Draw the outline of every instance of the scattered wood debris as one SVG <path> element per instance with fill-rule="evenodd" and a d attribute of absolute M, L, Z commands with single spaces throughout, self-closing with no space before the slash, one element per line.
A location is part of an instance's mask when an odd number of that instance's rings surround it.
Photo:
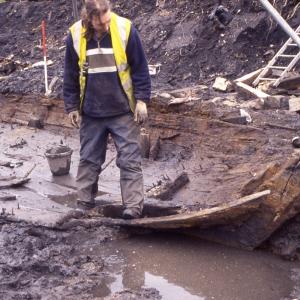
<path fill-rule="evenodd" d="M 241 82 L 246 84 L 250 86 L 251 86 L 254 81 L 261 72 L 264 69 L 262 68 L 259 69 L 243 76 L 235 80 L 234 82 Z"/>
<path fill-rule="evenodd" d="M 12 201 L 17 199 L 16 196 L 17 195 L 12 195 L 12 194 L 7 192 L 1 191 L 0 194 L 0 201 Z"/>
<path fill-rule="evenodd" d="M 249 98 L 256 98 L 265 99 L 269 97 L 270 95 L 267 94 L 258 89 L 256 89 L 242 82 L 237 81 L 236 83 L 235 81 L 236 89 L 241 95 L 246 97 Z"/>
<path fill-rule="evenodd" d="M 19 161 L 15 162 L 9 161 L 0 161 L 0 166 L 4 167 L 13 168 L 19 167 L 23 165 L 23 162 Z"/>
<path fill-rule="evenodd" d="M 11 176 L 13 177 L 4 178 L 0 178 L 0 189 L 4 189 L 12 187 L 18 187 L 23 185 L 30 181 L 30 178 L 26 177 L 19 177 Z"/>
<path fill-rule="evenodd" d="M 189 182 L 188 174 L 184 172 L 177 176 L 175 180 L 171 180 L 166 174 L 163 178 L 163 179 L 159 180 L 156 185 L 147 191 L 147 196 L 149 197 L 158 198 L 162 200 L 170 200 L 175 193 Z"/>
<path fill-rule="evenodd" d="M 14 143 L 9 146 L 11 148 L 23 148 L 24 145 L 27 145 L 27 141 L 24 139 L 20 137 L 18 137 Z"/>

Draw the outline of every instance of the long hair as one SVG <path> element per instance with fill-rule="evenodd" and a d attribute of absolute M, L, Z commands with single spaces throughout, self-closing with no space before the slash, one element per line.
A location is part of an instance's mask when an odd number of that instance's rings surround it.
<path fill-rule="evenodd" d="M 85 0 L 85 3 L 82 10 L 81 15 L 82 23 L 86 30 L 85 33 L 85 37 L 88 41 L 92 39 L 95 33 L 93 26 L 91 21 L 93 16 L 101 16 L 108 12 L 111 8 L 111 4 L 109 0 Z"/>

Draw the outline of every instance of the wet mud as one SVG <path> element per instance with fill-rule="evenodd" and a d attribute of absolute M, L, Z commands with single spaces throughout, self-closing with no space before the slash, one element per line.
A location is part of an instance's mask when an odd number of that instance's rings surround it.
<path fill-rule="evenodd" d="M 0 244 L 0 277 L 1 287 L 0 298 L 7 299 L 170 299 L 220 299 L 224 300 L 281 299 L 290 300 L 299 298 L 299 263 L 283 261 L 278 257 L 261 251 L 245 252 L 177 235 L 153 233 L 149 235 L 149 230 L 138 231 L 146 236 L 136 236 L 133 231 L 109 226 L 75 226 L 67 230 L 55 230 L 23 223 L 9 223 L 4 217 L 1 221 Z M 78 159 L 78 141 L 71 132 L 66 131 L 63 140 L 75 150 L 69 176 L 52 176 L 44 154 L 46 149 L 61 142 L 62 136 L 51 131 L 31 129 L 3 124 L 1 130 L 3 151 L 1 159 L 9 159 L 13 167 L 0 167 L 2 175 L 23 175 L 35 162 L 36 166 L 30 175 L 32 179 L 26 186 L 16 189 L 10 189 L 9 192 L 17 195 L 17 201 L 9 202 L 16 209 L 19 202 L 22 211 L 32 216 L 35 212 L 46 222 L 45 216 L 53 214 L 52 218 L 56 218 L 55 212 L 63 212 L 72 207 L 77 199 L 73 181 Z M 112 203 L 118 199 L 119 190 L 116 188 L 118 179 L 116 168 L 112 162 L 105 170 L 99 183 L 100 193 L 98 197 Z M 176 156 L 155 162 L 156 167 L 161 163 L 163 174 L 167 165 L 173 166 L 180 159 L 181 163 L 189 163 L 194 154 L 191 146 L 188 157 Z M 146 172 L 146 184 L 151 185 L 157 177 L 148 176 L 153 168 L 149 166 L 149 162 L 143 161 Z M 114 157 L 114 149 L 110 144 L 108 154 L 109 160 Z M 9 147 L 18 144 L 21 136 L 26 143 L 16 147 Z M 162 157 L 170 151 L 167 145 L 166 152 L 162 149 Z M 288 229 L 288 234 L 297 233 L 297 228 L 292 231 Z M 27 210 L 23 207 L 34 209 L 44 209 L 41 211 Z M 282 238 L 285 242 L 287 233 L 282 232 Z M 114 216 L 108 207 L 107 215 Z M 286 247 L 278 248 L 278 255 Z M 182 150 L 178 145 L 178 154 Z M 292 151 L 287 145 L 286 151 Z M 274 238 L 274 243 L 281 240 Z M 178 199 L 175 195 L 174 202 Z M 114 193 L 110 195 L 105 192 Z"/>
<path fill-rule="evenodd" d="M 253 252 L 240 251 L 178 235 L 164 234 L 137 236 L 116 228 L 101 227 L 90 229 L 77 228 L 67 232 L 54 231 L 19 223 L 20 224 L 1 224 L 0 241 L 1 258 L 0 263 L 1 299 L 152 299 L 171 299 L 175 300 L 186 299 L 196 300 L 215 299 L 231 300 L 270 299 L 290 300 L 299 297 L 299 285 L 300 265 L 282 260 L 277 257 L 259 251 Z"/>
<path fill-rule="evenodd" d="M 150 119 L 146 128 L 150 133 L 150 138 L 152 145 L 158 137 L 161 141 L 160 150 L 157 159 L 143 160 L 144 180 L 147 201 L 152 198 L 148 193 L 167 177 L 174 181 L 179 174 L 186 173 L 190 181 L 173 195 L 167 205 L 175 211 L 164 211 L 168 215 L 178 212 L 188 212 L 215 207 L 254 193 L 256 189 L 261 183 L 278 170 L 278 166 L 290 157 L 297 157 L 298 151 L 294 149 L 290 142 L 300 124 L 298 115 L 285 110 L 256 110 L 249 108 L 245 102 L 234 93 L 221 97 L 217 97 L 210 100 L 195 102 L 173 108 L 166 105 L 160 97 L 154 98 L 150 107 Z M 14 166 L 14 168 L 0 167 L 3 176 L 14 175 L 21 177 L 34 167 L 30 175 L 31 180 L 16 194 L 22 210 L 17 210 L 17 202 L 6 203 L 7 211 L 14 209 L 15 214 L 23 218 L 29 218 L 33 222 L 53 227 L 59 218 L 73 208 L 76 197 L 75 175 L 79 158 L 79 143 L 76 130 L 70 130 L 68 120 L 64 114 L 61 102 L 47 99 L 12 98 L 0 101 L 2 120 L 9 123 L 18 120 L 21 124 L 25 124 L 35 107 L 40 107 L 47 111 L 44 123 L 46 127 L 57 128 L 53 131 L 42 130 L 14 125 L 2 125 L 2 142 L 3 152 L 0 156 L 4 163 Z M 120 205 L 119 171 L 115 163 L 116 152 L 111 142 L 108 148 L 107 159 L 100 177 L 99 184 L 100 193 L 96 200 Z M 73 150 L 70 174 L 66 176 L 52 176 L 44 156 L 47 149 L 62 143 L 70 145 Z M 246 107 L 254 119 L 250 126 L 232 124 L 223 121 L 227 114 L 239 112 L 239 107 Z M 273 232 L 274 228 L 256 242 L 250 244 L 251 249 L 257 247 Z M 299 240 L 294 238 L 294 256 L 298 257 Z M 283 216 L 289 219 L 295 214 L 295 210 L 291 210 L 289 215 Z M 259 222 L 253 222 L 254 235 Z M 249 235 L 241 234 L 240 241 L 245 240 Z M 148 213 L 144 216 L 159 216 L 158 213 Z M 242 218 L 234 228 L 240 228 Z M 156 204 L 165 202 L 157 198 Z M 22 101 L 22 108 L 15 104 Z M 21 139 L 27 142 L 20 144 Z M 45 216 L 40 211 L 47 212 Z M 280 125 L 289 124 L 289 127 Z"/>
<path fill-rule="evenodd" d="M 1 257 L 0 266 L 1 287 L 0 298 L 3 299 L 90 299 L 93 294 L 92 290 L 97 288 L 105 278 L 105 258 L 101 254 L 95 255 L 93 252 L 93 248 L 104 243 L 108 240 L 112 240 L 116 235 L 121 236 L 121 232 L 117 229 L 101 227 L 96 230 L 87 231 L 57 232 L 36 227 L 29 226 L 25 224 L 2 224 L 0 238 Z"/>

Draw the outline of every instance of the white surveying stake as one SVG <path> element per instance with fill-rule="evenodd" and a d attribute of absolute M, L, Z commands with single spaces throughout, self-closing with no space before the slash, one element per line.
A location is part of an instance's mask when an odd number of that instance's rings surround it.
<path fill-rule="evenodd" d="M 294 31 L 289 25 L 277 11 L 269 2 L 268 0 L 260 0 L 263 6 L 269 11 L 272 16 L 282 28 L 290 37 L 286 42 L 262 71 L 253 83 L 254 87 L 258 85 L 260 81 L 273 81 L 273 86 L 277 87 L 281 81 L 292 68 L 296 65 L 300 58 L 300 26 Z M 271 70 L 277 70 L 280 72 L 279 77 L 275 78 L 267 75 Z M 297 53 L 290 54 L 291 49 L 294 48 L 294 53 L 297 49 Z M 284 62 L 279 65 L 277 62 L 280 58 Z"/>

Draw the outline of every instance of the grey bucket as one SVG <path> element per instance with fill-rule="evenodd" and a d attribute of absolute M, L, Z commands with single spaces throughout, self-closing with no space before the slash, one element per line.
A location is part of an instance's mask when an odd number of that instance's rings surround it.
<path fill-rule="evenodd" d="M 46 149 L 45 155 L 48 161 L 49 166 L 52 173 L 55 176 L 67 175 L 70 171 L 71 157 L 73 151 L 70 147 L 62 145 L 54 147 L 53 147 L 47 150 Z"/>

